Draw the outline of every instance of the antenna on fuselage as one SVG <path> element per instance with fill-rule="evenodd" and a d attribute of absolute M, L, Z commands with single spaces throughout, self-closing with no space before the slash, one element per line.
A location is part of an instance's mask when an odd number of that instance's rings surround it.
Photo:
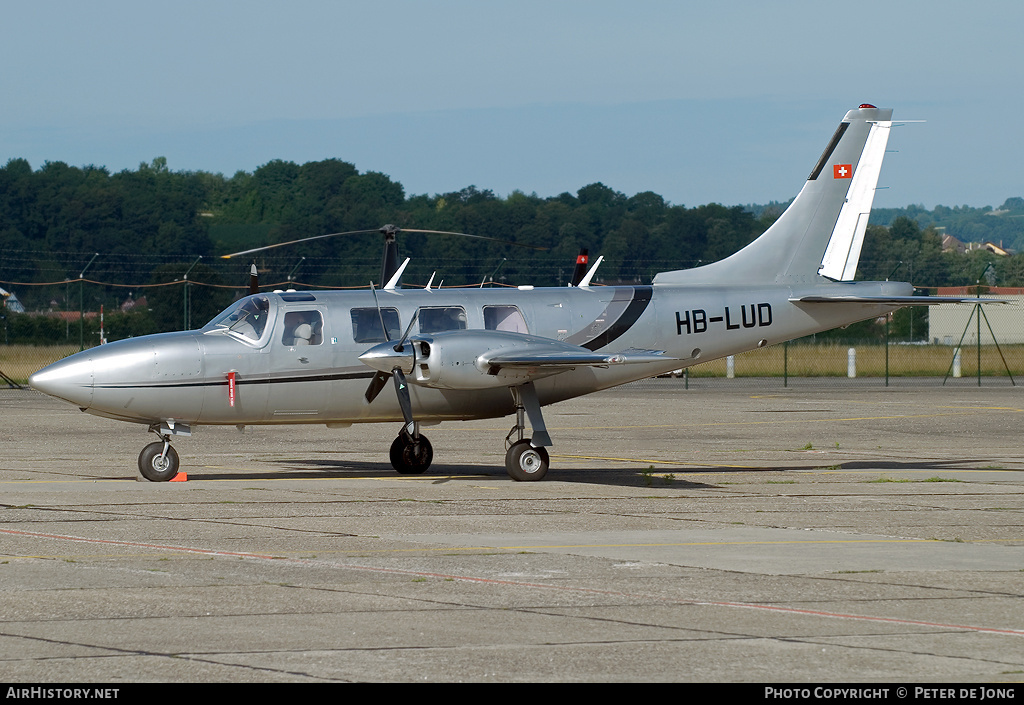
<path fill-rule="evenodd" d="M 600 255 L 594 264 L 578 284 L 577 286 L 581 288 L 585 288 L 589 287 L 594 276 L 603 259 L 603 255 Z"/>

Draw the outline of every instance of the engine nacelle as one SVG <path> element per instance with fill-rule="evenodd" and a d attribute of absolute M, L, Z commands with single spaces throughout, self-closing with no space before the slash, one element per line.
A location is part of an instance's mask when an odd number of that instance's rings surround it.
<path fill-rule="evenodd" d="M 540 340 L 544 346 L 548 340 L 517 333 L 482 330 L 458 330 L 415 336 L 410 341 L 415 351 L 415 361 L 408 379 L 411 383 L 438 389 L 473 390 L 512 386 L 559 373 L 565 368 L 523 367 L 508 367 L 492 365 L 489 361 L 494 355 L 511 350 L 522 350 L 525 345 L 536 346 Z"/>

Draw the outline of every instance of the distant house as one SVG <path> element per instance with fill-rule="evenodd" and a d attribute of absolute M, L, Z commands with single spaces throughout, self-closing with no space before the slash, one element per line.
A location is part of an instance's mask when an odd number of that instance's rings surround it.
<path fill-rule="evenodd" d="M 941 247 L 943 252 L 953 251 L 959 254 L 964 254 L 967 250 L 966 244 L 951 235 L 943 234 L 941 239 L 942 243 Z"/>
<path fill-rule="evenodd" d="M 120 305 L 120 310 L 123 312 L 128 312 L 137 308 L 144 310 L 148 307 L 147 297 L 143 296 L 138 299 L 134 299 L 130 296 Z"/>
<path fill-rule="evenodd" d="M 1002 245 L 997 245 L 991 242 L 986 242 L 981 244 L 978 249 L 985 249 L 999 256 L 1011 256 L 1012 252 L 1002 247 Z"/>
<path fill-rule="evenodd" d="M 998 256 L 1011 256 L 1013 252 L 1005 248 L 1000 244 L 998 245 L 989 241 L 982 243 L 965 243 L 951 235 L 943 234 L 941 238 L 943 252 L 955 251 L 959 254 L 964 254 L 968 252 L 984 249 Z"/>

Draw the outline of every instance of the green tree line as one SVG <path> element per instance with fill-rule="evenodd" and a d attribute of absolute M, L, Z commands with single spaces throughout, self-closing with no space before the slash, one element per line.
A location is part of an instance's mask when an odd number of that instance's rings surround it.
<path fill-rule="evenodd" d="M 102 304 L 112 316 L 113 337 L 200 325 L 244 290 L 250 263 L 257 263 L 262 283 L 314 287 L 363 287 L 380 278 L 381 238 L 373 234 L 325 239 L 237 259 L 219 259 L 227 253 L 321 234 L 371 229 L 390 223 L 407 228 L 464 232 L 505 242 L 436 235 L 399 234 L 401 254 L 413 258 L 404 278 L 406 285 L 424 285 L 432 274 L 447 285 L 509 284 L 565 285 L 580 247 L 605 257 L 597 278 L 598 283 L 648 282 L 657 271 L 687 268 L 721 259 L 753 240 L 773 222 L 784 206 L 677 205 L 650 191 L 628 196 L 598 182 L 548 198 L 517 191 L 504 198 L 474 186 L 446 194 L 407 195 L 401 184 L 378 172 L 360 172 L 351 164 L 335 158 L 300 164 L 279 160 L 230 177 L 199 171 L 171 171 L 162 157 L 114 174 L 101 167 L 49 162 L 34 170 L 24 159 L 11 159 L 0 170 L 0 285 L 16 292 L 28 311 L 97 311 Z M 886 222 L 869 226 L 858 279 L 899 278 L 926 287 L 973 284 L 984 277 L 998 285 L 1024 286 L 1024 254 L 1001 258 L 984 251 L 960 255 L 941 252 L 940 226 L 928 221 L 922 208 L 913 207 L 906 214 L 881 213 Z M 1024 199 L 1009 199 L 1002 209 L 974 214 L 986 226 L 1022 225 L 1024 218 L 1015 218 L 1015 206 L 1024 214 Z M 145 296 L 148 306 L 129 324 L 118 321 L 121 302 Z M 21 320 L 19 338 L 46 339 L 53 331 L 28 332 L 29 325 Z M 940 216 L 969 218 L 965 208 L 938 212 Z M 7 312 L 6 331 L 10 336 L 14 314 Z"/>

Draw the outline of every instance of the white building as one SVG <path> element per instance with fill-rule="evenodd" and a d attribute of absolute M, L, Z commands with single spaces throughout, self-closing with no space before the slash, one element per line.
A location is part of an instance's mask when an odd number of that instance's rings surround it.
<path fill-rule="evenodd" d="M 1024 343 L 1024 288 L 1010 287 L 992 287 L 979 297 L 1006 300 L 1007 304 L 982 304 L 983 314 L 980 319 L 981 344 L 993 344 L 993 331 L 999 344 Z M 929 308 L 929 341 L 938 344 L 957 345 L 963 335 L 963 345 L 978 344 L 978 318 L 975 306 L 968 304 L 943 304 Z M 939 287 L 938 295 L 974 296 L 977 287 Z"/>

